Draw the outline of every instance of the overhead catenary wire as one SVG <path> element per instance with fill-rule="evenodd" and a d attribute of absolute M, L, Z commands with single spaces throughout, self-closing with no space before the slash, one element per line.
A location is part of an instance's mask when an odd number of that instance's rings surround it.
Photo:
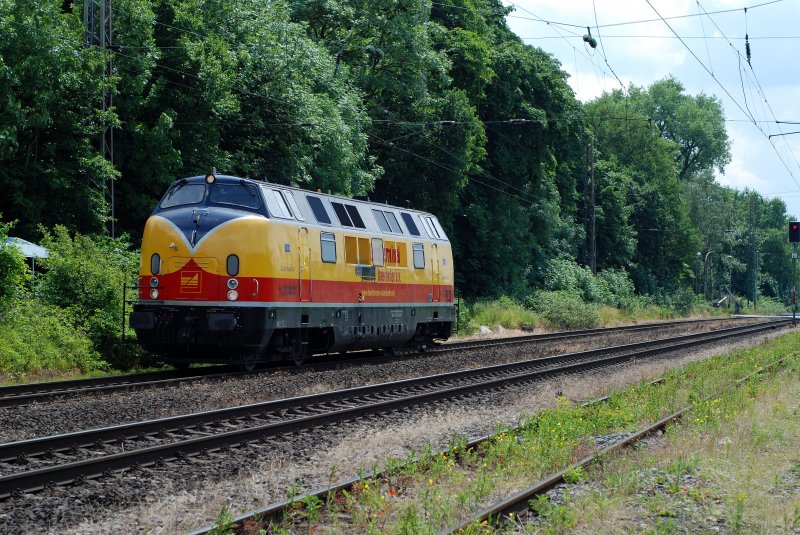
<path fill-rule="evenodd" d="M 735 105 L 757 126 L 757 121 L 736 99 L 730 92 L 709 69 L 688 45 L 678 34 L 665 18 L 661 16 L 657 9 L 653 5 L 650 0 L 645 0 L 650 7 L 659 17 L 670 30 L 674 34 L 678 37 L 680 41 L 695 59 L 720 87 Z M 780 155 L 772 142 L 767 138 L 769 143 L 773 148 L 782 164 L 785 168 L 796 185 L 800 188 L 800 184 L 787 164 Z"/>
<path fill-rule="evenodd" d="M 757 76 L 748 57 L 748 63 L 755 82 L 762 97 L 764 102 L 769 110 L 775 123 L 778 124 L 777 119 Z M 771 139 L 774 135 L 769 135 L 759 128 L 759 129 L 766 138 L 781 162 L 784 166 L 795 184 L 800 188 L 800 184 L 789 167 L 783 159 Z M 725 34 L 716 22 L 697 0 L 698 6 L 707 14 L 709 19 L 714 25 L 722 36 L 724 36 L 730 47 L 741 62 L 742 57 L 741 53 L 725 35 Z M 784 137 L 784 144 L 787 150 L 794 160 L 795 164 L 800 168 L 800 162 L 792 149 Z M 744 7 L 746 20 L 747 7 Z M 782 132 L 779 125 L 778 132 Z"/>
<path fill-rule="evenodd" d="M 703 14 L 691 14 L 662 17 L 655 19 L 646 19 L 613 23 L 608 23 L 597 27 L 601 28 L 607 28 L 648 23 L 655 23 L 664 21 L 699 17 Z M 584 28 L 585 25 L 550 20 L 542 18 L 532 14 L 535 18 L 512 15 L 508 14 L 508 18 L 513 18 L 536 21 L 555 26 L 579 28 Z M 733 8 L 731 9 L 718 10 L 705 13 L 709 15 L 740 12 L 742 8 Z M 782 2 L 786 0 L 772 0 L 767 2 L 745 7 L 750 10 L 761 7 Z M 513 5 L 517 5 L 512 2 L 509 1 Z"/>

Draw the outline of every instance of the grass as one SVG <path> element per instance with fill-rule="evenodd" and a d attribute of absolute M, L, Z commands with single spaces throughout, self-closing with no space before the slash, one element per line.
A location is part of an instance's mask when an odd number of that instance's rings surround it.
<path fill-rule="evenodd" d="M 796 417 L 800 403 L 800 365 L 795 355 L 785 369 L 759 383 L 751 382 L 706 402 L 697 403 L 692 417 L 671 429 L 663 441 L 651 447 L 630 451 L 614 459 L 601 470 L 593 470 L 589 480 L 575 491 L 582 495 L 570 501 L 568 508 L 576 532 L 624 532 L 634 530 L 650 533 L 674 533 L 722 531 L 732 533 L 787 533 L 800 531 L 800 479 L 797 474 L 800 463 L 800 420 Z M 598 515 L 598 495 L 615 504 L 610 514 Z M 546 520 L 527 527 L 529 532 L 549 532 L 553 526 Z"/>
<path fill-rule="evenodd" d="M 677 520 L 685 503 L 669 499 L 675 497 L 690 501 L 722 499 L 721 508 L 732 530 L 748 528 L 751 497 L 742 497 L 702 485 L 686 486 L 706 472 L 705 449 L 693 455 L 698 445 L 707 444 L 711 450 L 717 442 L 699 440 L 731 425 L 745 412 L 754 410 L 750 405 L 770 391 L 780 391 L 775 382 L 800 369 L 797 348 L 800 336 L 797 332 L 752 348 L 714 357 L 664 374 L 665 383 L 655 386 L 642 383 L 613 392 L 607 403 L 581 407 L 561 398 L 557 407 L 526 418 L 518 429 L 500 429 L 497 437 L 474 451 L 463 449 L 464 441 L 456 438 L 448 452 L 433 455 L 430 449 L 410 454 L 406 459 L 386 461 L 389 477 L 365 480 L 350 491 L 332 497 L 325 511 L 314 510 L 314 522 L 309 522 L 300 505 L 294 515 L 272 528 L 277 531 L 293 529 L 293 521 L 303 518 L 303 529 L 340 533 L 434 533 L 478 509 L 510 494 L 568 465 L 594 449 L 594 436 L 631 431 L 690 404 L 694 409 L 687 423 L 697 434 L 685 440 L 684 452 L 655 471 L 656 477 L 636 469 L 612 470 L 620 461 L 616 457 L 602 460 L 603 469 L 569 475 L 576 488 L 590 488 L 585 494 L 572 496 L 564 504 L 536 503 L 541 516 L 538 524 L 524 527 L 533 531 L 556 532 L 579 529 L 591 531 L 602 521 L 615 530 L 621 516 L 641 513 L 651 533 L 666 533 L 679 528 Z M 754 379 L 722 396 L 705 400 L 707 396 L 783 355 L 789 355 L 788 372 L 760 383 Z M 788 431 L 778 437 L 783 420 L 770 425 L 759 424 L 752 430 L 753 448 L 764 447 L 776 440 L 798 439 Z M 669 441 L 683 437 L 674 426 L 666 433 Z M 597 489 L 585 483 L 589 479 L 602 482 L 602 489 Z M 474 526 L 474 532 L 483 532 L 489 526 Z M 728 465 L 737 462 L 735 454 L 727 459 Z M 633 504 L 627 500 L 644 490 Z M 647 493 L 648 484 L 660 492 Z M 740 480 L 730 488 L 743 488 Z M 793 512 L 781 513 L 788 519 Z"/>

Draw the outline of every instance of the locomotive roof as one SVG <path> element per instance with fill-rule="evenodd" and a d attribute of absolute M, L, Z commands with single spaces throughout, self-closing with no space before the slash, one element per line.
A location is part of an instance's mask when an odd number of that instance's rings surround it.
<path fill-rule="evenodd" d="M 424 239 L 426 234 L 434 241 L 449 241 L 435 215 L 420 210 L 366 200 L 356 199 L 274 183 L 229 175 L 217 174 L 215 179 L 221 183 L 238 183 L 242 181 L 249 183 L 261 188 L 284 190 L 300 193 L 303 198 L 309 196 L 327 199 L 329 207 L 331 202 L 361 206 L 372 210 L 397 212 L 402 218 L 406 225 L 406 229 L 410 229 L 408 223 L 403 213 L 414 214 L 416 220 L 417 232 L 406 232 L 390 230 L 388 234 L 410 235 L 414 237 L 418 236 Z M 353 230 L 369 230 L 374 232 L 383 230 L 375 215 L 378 227 L 354 225 Z M 175 183 L 185 180 L 192 183 L 199 182 L 205 182 L 205 176 L 194 176 L 175 181 Z M 304 215 L 312 214 L 316 217 L 316 212 L 304 198 L 301 203 L 309 210 L 304 210 Z M 333 220 L 329 226 L 344 228 L 350 228 L 346 225 L 334 225 Z M 433 221 L 429 229 L 425 220 L 429 218 Z M 391 225 L 397 225 L 396 219 L 393 223 L 385 222 Z M 316 221 L 323 225 L 327 225 L 318 220 Z"/>

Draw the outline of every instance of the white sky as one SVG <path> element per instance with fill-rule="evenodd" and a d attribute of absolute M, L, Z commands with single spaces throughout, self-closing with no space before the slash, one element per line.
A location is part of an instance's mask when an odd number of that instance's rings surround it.
<path fill-rule="evenodd" d="M 722 184 L 740 189 L 751 188 L 768 197 L 780 197 L 786 202 L 789 213 L 800 217 L 800 134 L 767 138 L 771 134 L 800 131 L 800 0 L 672 0 L 648 0 L 624 0 L 504 0 L 505 4 L 515 8 L 507 20 L 511 29 L 527 43 L 545 50 L 554 56 L 570 76 L 569 82 L 580 101 L 592 100 L 603 92 L 621 88 L 613 72 L 626 85 L 647 86 L 669 75 L 676 76 L 690 94 L 705 93 L 720 98 L 724 107 L 733 160 L 716 179 Z M 599 43 L 595 50 L 582 41 L 587 25 Z M 752 68 L 748 66 L 745 57 L 745 34 L 749 35 Z M 609 24 L 655 19 L 655 21 L 604 27 Z M 663 16 L 683 41 L 679 40 L 659 15 Z M 667 17 L 703 14 L 674 20 Z M 799 124 L 776 124 L 776 121 L 795 121 Z M 712 12 L 734 9 L 726 14 Z"/>

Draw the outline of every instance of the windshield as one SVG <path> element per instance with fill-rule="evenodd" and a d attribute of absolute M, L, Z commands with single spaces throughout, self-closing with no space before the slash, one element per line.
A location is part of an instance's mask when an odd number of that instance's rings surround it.
<path fill-rule="evenodd" d="M 260 197 L 257 188 L 243 181 L 237 184 L 217 184 L 210 188 L 209 202 L 214 203 L 241 207 L 251 209 L 258 209 L 261 205 Z"/>
<path fill-rule="evenodd" d="M 202 202 L 205 194 L 205 184 L 188 184 L 185 182 L 180 182 L 174 186 L 169 190 L 160 204 L 160 208 L 168 208 L 183 205 L 196 204 Z"/>

